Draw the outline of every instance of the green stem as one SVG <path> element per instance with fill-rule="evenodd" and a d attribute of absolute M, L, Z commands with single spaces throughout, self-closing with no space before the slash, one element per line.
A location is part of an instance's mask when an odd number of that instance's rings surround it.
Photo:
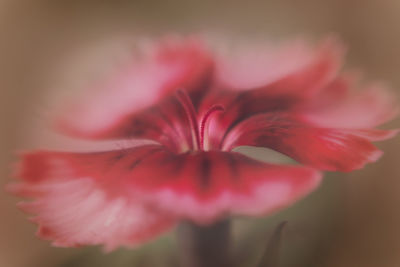
<path fill-rule="evenodd" d="M 231 256 L 230 250 L 232 242 L 230 222 L 228 219 L 224 221 L 221 221 L 209 226 L 199 226 L 190 222 L 182 222 L 178 227 L 177 236 L 178 234 L 178 242 L 180 253 L 181 267 L 232 267 Z"/>

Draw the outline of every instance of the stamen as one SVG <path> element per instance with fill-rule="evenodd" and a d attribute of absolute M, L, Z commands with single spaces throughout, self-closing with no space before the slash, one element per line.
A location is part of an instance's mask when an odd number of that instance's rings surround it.
<path fill-rule="evenodd" d="M 198 128 L 197 113 L 190 98 L 185 91 L 181 90 L 177 90 L 176 94 L 178 99 L 182 105 L 185 111 L 190 124 L 191 130 L 192 130 L 193 142 L 194 150 L 198 150 L 201 146 L 199 130 Z"/>
<path fill-rule="evenodd" d="M 215 105 L 210 108 L 203 117 L 201 121 L 200 128 L 200 147 L 201 149 L 205 149 L 204 145 L 205 139 L 205 133 L 208 120 L 213 113 L 218 112 L 225 111 L 224 107 L 223 106 L 218 104 L 219 105 Z"/>

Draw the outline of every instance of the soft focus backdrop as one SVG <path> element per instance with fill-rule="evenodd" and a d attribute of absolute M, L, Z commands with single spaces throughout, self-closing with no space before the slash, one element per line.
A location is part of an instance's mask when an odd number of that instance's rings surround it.
<path fill-rule="evenodd" d="M 46 119 L 46 110 L 51 109 L 52 97 L 58 98 L 74 89 L 78 90 L 122 61 L 136 36 L 157 36 L 166 33 L 196 33 L 233 42 L 237 40 L 287 39 L 304 36 L 317 40 L 329 33 L 337 33 L 349 47 L 347 68 L 362 68 L 368 80 L 386 80 L 400 95 L 400 26 L 400 0 L 338 0 L 214 1 L 210 0 L 198 1 L 177 0 L 163 1 L 75 1 L 1 0 L 0 5 L 0 174 L 1 187 L 10 180 L 11 164 L 15 159 L 13 152 L 18 149 L 52 145 L 58 141 L 49 136 L 42 126 Z M 328 173 L 321 189 L 291 208 L 270 218 L 238 220 L 235 224 L 237 242 L 265 242 L 276 224 L 283 220 L 290 221 L 283 238 L 282 267 L 348 267 L 400 267 L 400 164 L 400 137 L 378 145 L 387 153 L 378 163 L 369 165 L 365 169 L 348 174 Z M 35 227 L 26 220 L 26 216 L 15 208 L 16 199 L 0 191 L 0 267 L 115 266 L 175 266 L 175 242 L 171 234 L 138 250 L 120 250 L 104 256 L 98 248 L 80 249 L 51 248 L 48 243 L 37 239 L 34 235 Z M 388 128 L 399 127 L 399 119 L 388 124 Z"/>

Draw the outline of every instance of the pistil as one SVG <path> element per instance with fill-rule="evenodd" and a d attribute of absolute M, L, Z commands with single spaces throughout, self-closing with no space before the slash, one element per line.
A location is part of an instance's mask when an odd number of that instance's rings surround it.
<path fill-rule="evenodd" d="M 211 116 L 217 112 L 220 112 L 225 110 L 223 106 L 218 104 L 212 106 L 200 119 L 195 108 L 189 96 L 186 92 L 182 90 L 178 90 L 176 93 L 178 99 L 184 109 L 189 122 L 192 135 L 193 143 L 193 150 L 208 150 L 208 138 L 207 131 L 209 124 Z"/>
<path fill-rule="evenodd" d="M 186 113 L 187 117 L 189 121 L 193 139 L 193 150 L 197 150 L 201 148 L 200 136 L 198 126 L 197 113 L 190 98 L 185 91 L 181 90 L 179 90 L 176 92 L 178 99 L 182 105 Z"/>
<path fill-rule="evenodd" d="M 216 112 L 222 112 L 225 110 L 223 106 L 218 104 L 219 105 L 215 105 L 210 108 L 203 117 L 200 124 L 200 145 L 201 149 L 206 150 L 207 150 L 206 144 L 205 142 L 206 138 L 205 134 L 209 124 L 208 122 L 210 121 L 209 118 L 212 117 L 210 116 Z"/>

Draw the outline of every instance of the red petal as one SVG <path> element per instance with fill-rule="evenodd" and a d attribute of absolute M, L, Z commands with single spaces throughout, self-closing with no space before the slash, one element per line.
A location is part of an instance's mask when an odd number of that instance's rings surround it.
<path fill-rule="evenodd" d="M 8 188 L 15 193 L 34 199 L 34 201 L 20 204 L 21 208 L 30 213 L 35 214 L 32 220 L 40 226 L 38 233 L 40 237 L 50 240 L 57 246 L 104 245 L 106 250 L 111 250 L 118 246 L 134 246 L 153 238 L 172 227 L 175 221 L 170 215 L 142 202 L 127 185 L 124 175 L 129 171 L 119 168 L 139 163 L 145 157 L 160 150 L 160 146 L 150 145 L 141 147 L 118 151 L 87 153 L 46 152 L 39 152 L 27 154 L 23 157 L 19 174 L 22 181 Z"/>
<path fill-rule="evenodd" d="M 62 130 L 74 136 L 104 138 L 113 137 L 126 125 L 120 125 L 132 114 L 157 102 L 177 89 L 182 88 L 188 91 L 204 90 L 203 84 L 209 80 L 213 64 L 210 56 L 202 43 L 197 40 L 191 39 L 180 40 L 171 38 L 155 47 L 143 58 L 133 59 L 131 65 L 120 71 L 107 81 L 97 86 L 96 90 L 91 90 L 83 100 L 68 107 L 63 118 L 57 123 Z"/>
<path fill-rule="evenodd" d="M 119 139 L 120 138 L 131 138 L 148 139 L 156 141 L 176 152 L 186 151 L 193 146 L 192 142 L 191 129 L 189 126 L 189 122 L 186 116 L 185 111 L 175 96 L 166 98 L 157 105 L 139 112 L 124 117 L 112 128 L 107 131 L 104 131 L 99 137 L 103 138 L 103 137 Z"/>
<path fill-rule="evenodd" d="M 143 196 L 161 208 L 175 214 L 183 219 L 189 219 L 201 224 L 209 224 L 227 215 L 265 215 L 278 210 L 291 204 L 311 191 L 317 186 L 320 180 L 320 173 L 310 168 L 295 166 L 282 166 L 263 163 L 234 152 L 211 151 L 207 152 L 203 152 L 180 154 L 172 157 L 166 152 L 155 154 L 138 166 L 133 172 L 136 179 L 132 179 L 133 186 L 142 192 Z"/>
<path fill-rule="evenodd" d="M 254 160 L 237 153 L 216 151 L 180 154 L 173 154 L 157 145 L 150 145 L 119 151 L 84 153 L 39 152 L 26 155 L 23 161 L 20 176 L 23 180 L 15 190 L 28 197 L 33 197 L 35 201 L 21 206 L 25 210 L 38 215 L 32 219 L 40 225 L 40 236 L 53 240 L 55 245 L 70 246 L 90 244 L 105 244 L 109 249 L 121 245 L 129 245 L 136 244 L 153 237 L 170 227 L 172 222 L 171 217 L 192 220 L 199 223 L 211 223 L 227 215 L 265 215 L 287 206 L 307 194 L 317 186 L 320 180 L 320 173 L 307 167 L 271 165 Z"/>
<path fill-rule="evenodd" d="M 349 171 L 361 168 L 368 162 L 375 162 L 383 153 L 369 142 L 392 137 L 397 132 L 371 129 L 358 130 L 319 128 L 301 121 L 293 116 L 276 113 L 274 114 L 265 114 L 257 115 L 241 123 L 231 131 L 225 140 L 224 148 L 228 150 L 236 146 L 244 145 L 268 147 L 287 155 L 304 164 L 310 165 L 319 169 L 335 171 Z"/>
<path fill-rule="evenodd" d="M 275 112 L 279 111 L 286 112 L 299 109 L 311 98 L 313 98 L 333 80 L 341 64 L 343 49 L 334 39 L 328 39 L 321 44 L 319 49 L 314 53 L 312 59 L 306 64 L 301 64 L 301 67 L 276 80 L 261 87 L 253 88 L 246 88 L 253 90 L 239 91 L 225 90 L 215 91 L 207 95 L 200 107 L 200 112 L 204 113 L 212 106 L 217 104 L 224 106 L 225 110 L 210 127 L 212 129 L 210 139 L 213 147 L 220 148 L 218 141 L 222 138 L 226 131 L 230 129 L 239 122 L 256 114 L 268 112 Z"/>

